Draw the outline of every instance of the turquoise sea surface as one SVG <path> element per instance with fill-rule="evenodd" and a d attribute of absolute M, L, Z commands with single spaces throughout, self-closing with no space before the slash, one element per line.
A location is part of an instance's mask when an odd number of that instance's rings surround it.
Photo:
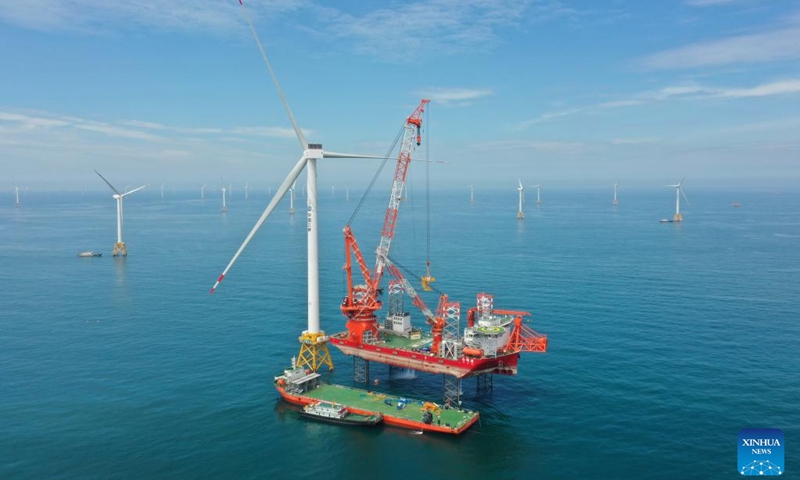
<path fill-rule="evenodd" d="M 547 189 L 541 206 L 528 202 L 525 221 L 516 220 L 517 195 L 512 181 L 508 191 L 476 191 L 476 203 L 469 204 L 469 191 L 431 193 L 430 250 L 435 286 L 469 309 L 479 291 L 493 293 L 496 307 L 531 311 L 531 327 L 550 338 L 547 354 L 522 354 L 518 377 L 495 376 L 492 392 L 477 393 L 474 378 L 463 381 L 464 406 L 481 411 L 481 423 L 460 437 L 415 433 L 397 428 L 356 429 L 298 419 L 297 408 L 282 401 L 271 382 L 298 352 L 297 337 L 306 325 L 306 234 L 303 198 L 297 198 L 298 214 L 290 217 L 285 199 L 213 296 L 207 293 L 269 200 L 266 193 L 252 192 L 248 203 L 237 190 L 222 215 L 219 197 L 184 191 L 162 199 L 155 188 L 125 198 L 125 239 L 130 254 L 125 260 L 110 257 L 116 233 L 114 201 L 107 194 L 26 192 L 19 209 L 3 194 L 0 220 L 0 478 L 401 478 L 601 478 L 735 478 L 737 473 L 737 433 L 744 428 L 780 428 L 786 436 L 785 476 L 795 477 L 800 462 L 800 192 L 691 190 L 683 224 L 659 224 L 674 211 L 674 192 L 662 187 L 635 191 L 620 190 L 620 205 L 611 206 L 611 190 Z M 320 188 L 321 326 L 329 333 L 345 330 L 338 307 L 345 290 L 343 228 L 358 201 L 354 191 L 349 202 Z M 413 197 L 402 209 L 391 256 L 409 270 L 424 274 L 427 248 L 425 205 Z M 440 400 L 443 378 L 423 373 L 397 372 L 373 363 L 371 372 L 386 392 Z M 368 199 L 352 227 L 371 265 L 387 200 L 378 193 Z M 336 371 L 324 375 L 330 381 L 352 385 L 352 360 L 332 348 Z M 103 258 L 76 258 L 83 249 L 103 252 Z M 411 311 L 415 325 L 426 328 L 421 313 Z M 438 298 L 426 294 L 425 300 L 433 309 Z"/>

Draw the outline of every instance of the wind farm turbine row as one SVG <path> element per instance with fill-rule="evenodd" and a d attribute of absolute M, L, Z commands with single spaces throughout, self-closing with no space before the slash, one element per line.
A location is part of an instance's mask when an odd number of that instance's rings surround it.
<path fill-rule="evenodd" d="M 125 197 L 144 189 L 151 184 L 146 184 L 129 191 L 127 184 L 121 192 L 107 179 L 95 169 L 95 172 L 113 192 L 112 198 L 116 201 L 117 223 L 117 236 L 112 255 L 116 257 L 125 257 L 128 253 L 127 246 L 123 239 L 124 215 L 123 205 Z M 307 155 L 321 155 L 317 152 L 309 152 L 305 151 L 303 159 L 295 167 L 290 175 L 291 183 L 285 186 L 281 185 L 276 194 L 277 198 L 272 196 L 272 187 L 268 187 L 269 194 L 272 199 L 269 205 L 267 216 L 274 210 L 275 206 L 285 195 L 289 197 L 289 214 L 295 214 L 295 202 L 297 185 L 296 180 L 299 174 L 311 160 L 317 160 Z M 660 220 L 661 223 L 679 223 L 683 221 L 683 215 L 681 209 L 681 198 L 690 206 L 692 206 L 683 188 L 684 178 L 676 184 L 665 185 L 665 187 L 675 188 L 675 212 L 671 219 L 665 218 Z M 525 219 L 524 207 L 525 203 L 525 187 L 522 181 L 518 178 L 518 205 L 517 218 L 521 220 Z M 222 200 L 222 213 L 228 212 L 227 198 L 231 195 L 232 185 L 225 186 L 224 180 L 220 189 Z M 324 158 L 330 157 L 337 158 L 364 158 L 364 156 L 347 155 L 330 152 L 322 152 Z M 20 188 L 15 180 L 14 185 L 14 196 L 15 208 L 20 208 Z M 613 194 L 612 203 L 615 207 L 619 205 L 618 192 L 619 185 L 616 181 L 613 185 Z M 543 205 L 541 184 L 529 186 L 537 189 L 536 205 Z M 470 204 L 475 204 L 475 185 L 470 183 Z M 244 195 L 245 201 L 249 201 L 250 188 L 247 181 L 244 186 Z M 207 184 L 201 184 L 200 189 L 200 198 L 204 200 Z M 350 197 L 349 184 L 345 184 L 345 200 L 349 201 Z M 165 185 L 162 181 L 160 194 L 163 199 Z M 331 185 L 331 195 L 335 196 L 335 185 Z M 231 263 L 230 267 L 238 256 L 238 252 Z M 321 150 L 316 148 L 309 148 L 305 150 Z M 266 219 L 266 215 L 255 229 Z M 316 208 L 316 188 L 314 200 Z M 302 188 L 304 195 L 307 188 Z M 733 206 L 741 206 L 737 202 Z M 302 138 L 301 144 L 306 139 Z M 404 194 L 402 200 L 406 199 Z"/>
<path fill-rule="evenodd" d="M 676 188 L 676 205 L 675 213 L 672 219 L 663 219 L 659 221 L 662 223 L 679 223 L 683 221 L 683 216 L 681 212 L 681 196 L 690 207 L 691 204 L 683 189 L 682 185 L 685 179 L 685 176 L 678 184 L 668 185 L 664 185 L 667 187 Z M 524 191 L 525 187 L 519 178 L 517 190 L 519 198 L 518 205 L 517 218 L 521 220 L 525 220 L 525 214 L 523 208 L 525 201 Z M 617 194 L 618 188 L 618 182 L 613 183 L 613 196 L 612 205 L 618 206 L 619 202 Z M 537 198 L 536 205 L 542 205 L 541 189 L 541 185 L 537 184 L 530 187 L 537 188 Z M 475 204 L 474 189 L 474 184 L 470 184 L 470 203 Z M 733 204 L 737 206 L 740 204 Z"/>

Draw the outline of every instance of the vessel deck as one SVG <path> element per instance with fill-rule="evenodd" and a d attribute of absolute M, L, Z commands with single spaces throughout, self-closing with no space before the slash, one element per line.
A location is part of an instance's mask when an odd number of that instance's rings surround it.
<path fill-rule="evenodd" d="M 375 392 L 338 385 L 324 384 L 302 395 L 321 400 L 331 401 L 362 410 L 381 413 L 386 417 L 395 417 L 421 423 L 423 415 L 422 406 L 426 402 L 416 399 L 391 395 L 379 392 Z M 452 428 L 459 429 L 466 424 L 474 422 L 479 413 L 472 411 L 460 411 L 454 408 L 449 409 L 441 408 L 440 412 L 441 418 L 441 426 L 448 424 Z M 401 398 L 405 398 L 408 402 L 403 409 L 398 409 L 397 405 Z M 433 424 L 438 425 L 436 414 L 434 415 Z M 384 403 L 387 399 L 391 401 L 391 406 Z"/>
<path fill-rule="evenodd" d="M 414 349 L 421 349 L 425 347 L 429 347 L 432 343 L 432 339 L 429 335 L 425 336 L 425 335 L 420 339 L 413 340 L 407 337 L 396 335 L 391 333 L 381 332 L 381 341 L 377 342 L 376 345 L 383 345 L 394 348 L 411 350 Z"/>

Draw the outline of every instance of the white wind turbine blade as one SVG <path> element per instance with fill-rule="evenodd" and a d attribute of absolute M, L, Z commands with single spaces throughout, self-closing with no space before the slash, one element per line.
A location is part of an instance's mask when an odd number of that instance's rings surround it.
<path fill-rule="evenodd" d="M 122 195 L 111 183 L 96 170 L 94 170 L 98 175 L 102 179 L 103 179 L 106 184 L 118 195 Z"/>
<path fill-rule="evenodd" d="M 323 149 L 323 158 L 336 158 L 359 159 L 357 158 L 366 159 L 383 159 L 387 157 L 383 156 L 367 155 L 342 153 L 325 151 Z"/>
<path fill-rule="evenodd" d="M 246 238 L 209 292 L 213 293 L 232 267 L 240 255 L 277 205 L 292 186 L 300 174 L 307 163 L 307 159 L 303 155 L 277 190 L 274 196 Z"/>
<path fill-rule="evenodd" d="M 678 188 L 682 196 L 685 200 L 687 204 L 691 207 L 691 204 L 688 198 L 685 194 L 682 188 L 683 187 L 680 187 Z"/>
<path fill-rule="evenodd" d="M 274 72 L 270 62 L 255 30 L 252 22 L 243 1 L 239 0 L 245 17 L 249 25 L 250 29 L 257 44 L 263 59 L 267 66 L 271 78 L 276 88 L 283 106 L 287 114 L 294 129 L 303 150 L 308 149 L 308 143 L 304 135 L 298 125 L 287 102 L 279 82 Z"/>
<path fill-rule="evenodd" d="M 124 194 L 120 195 L 123 197 L 129 195 L 145 188 L 148 186 L 149 186 L 149 184 L 145 184 L 145 185 L 139 187 L 133 190 L 129 191 Z"/>

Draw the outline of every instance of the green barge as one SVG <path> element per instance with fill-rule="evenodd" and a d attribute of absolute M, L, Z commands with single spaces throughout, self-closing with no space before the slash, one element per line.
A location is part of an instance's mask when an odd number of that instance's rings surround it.
<path fill-rule="evenodd" d="M 346 407 L 349 412 L 361 415 L 369 415 L 382 414 L 386 424 L 414 430 L 454 434 L 461 434 L 479 420 L 479 412 L 447 406 L 442 406 L 431 402 L 362 389 L 323 383 L 318 373 L 308 372 L 301 368 L 285 369 L 284 374 L 275 378 L 275 386 L 285 401 L 299 405 L 307 405 L 321 401 L 338 403 Z"/>

